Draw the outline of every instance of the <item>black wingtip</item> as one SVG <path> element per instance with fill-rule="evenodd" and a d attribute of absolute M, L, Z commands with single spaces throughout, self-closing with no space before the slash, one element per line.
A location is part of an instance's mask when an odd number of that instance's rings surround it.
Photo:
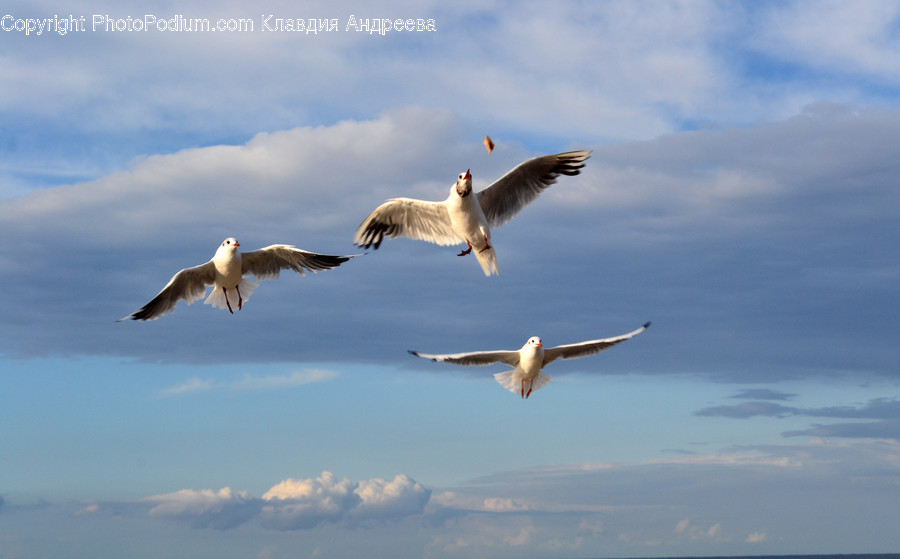
<path fill-rule="evenodd" d="M 648 321 L 643 326 L 644 329 L 649 328 L 651 326 L 652 322 Z"/>
<path fill-rule="evenodd" d="M 407 350 L 409 354 L 413 355 L 418 357 L 419 356 L 418 352 L 411 350 Z"/>

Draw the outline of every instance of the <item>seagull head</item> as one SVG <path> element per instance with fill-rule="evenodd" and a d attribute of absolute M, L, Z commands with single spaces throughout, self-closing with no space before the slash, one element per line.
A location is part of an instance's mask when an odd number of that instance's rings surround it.
<path fill-rule="evenodd" d="M 540 338 L 535 336 L 530 338 L 529 339 L 526 344 L 526 346 L 533 347 L 542 347 L 542 343 Z"/>
<path fill-rule="evenodd" d="M 225 239 L 219 247 L 223 249 L 229 249 L 234 250 L 241 245 L 235 238 L 231 237 Z"/>
<path fill-rule="evenodd" d="M 470 194 L 472 190 L 472 182 L 471 177 L 470 170 L 468 170 L 464 173 L 460 173 L 455 187 L 456 191 L 459 196 L 464 198 Z"/>

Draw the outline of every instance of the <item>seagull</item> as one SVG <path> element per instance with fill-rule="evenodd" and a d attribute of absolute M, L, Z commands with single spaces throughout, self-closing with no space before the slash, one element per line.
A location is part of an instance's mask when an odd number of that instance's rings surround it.
<path fill-rule="evenodd" d="M 137 311 L 119 320 L 153 320 L 172 312 L 179 300 L 184 299 L 188 305 L 205 296 L 207 285 L 215 286 L 205 303 L 227 310 L 233 314 L 233 303 L 239 310 L 259 284 L 243 277 L 249 273 L 259 280 L 276 279 L 282 269 L 291 269 L 305 276 L 305 271 L 315 272 L 335 268 L 354 256 L 336 256 L 319 254 L 298 249 L 293 246 L 281 244 L 273 245 L 254 251 L 242 253 L 238 250 L 240 243 L 232 236 L 222 242 L 212 259 L 204 264 L 179 271 L 153 299 Z"/>
<path fill-rule="evenodd" d="M 394 237 L 403 236 L 446 246 L 465 242 L 468 247 L 458 255 L 463 256 L 475 250 L 475 254 L 486 276 L 499 273 L 495 252 L 491 242 L 491 230 L 507 222 L 548 187 L 556 182 L 558 175 L 574 176 L 579 174 L 590 154 L 589 149 L 536 157 L 521 163 L 487 188 L 473 196 L 471 169 L 459 174 L 446 200 L 435 202 L 404 198 L 390 199 L 375 209 L 361 224 L 356 231 L 354 243 L 362 248 L 379 247 L 385 236 Z"/>
<path fill-rule="evenodd" d="M 558 358 L 567 359 L 579 358 L 594 354 L 627 340 L 645 331 L 652 323 L 648 322 L 641 327 L 629 333 L 619 336 L 564 345 L 545 349 L 540 338 L 535 336 L 528 339 L 524 346 L 518 350 L 481 351 L 465 353 L 434 355 L 408 350 L 410 354 L 426 359 L 468 366 L 473 365 L 485 365 L 501 361 L 515 369 L 493 375 L 498 383 L 515 394 L 520 394 L 522 398 L 528 398 L 532 392 L 548 384 L 552 378 L 541 371 L 545 366 Z"/>

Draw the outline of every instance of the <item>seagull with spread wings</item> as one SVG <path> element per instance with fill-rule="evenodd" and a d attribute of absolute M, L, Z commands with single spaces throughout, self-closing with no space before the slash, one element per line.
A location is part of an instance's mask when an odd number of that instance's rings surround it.
<path fill-rule="evenodd" d="M 466 243 L 468 247 L 458 255 L 463 256 L 473 251 L 487 277 L 499 272 L 494 249 L 491 243 L 491 230 L 507 222 L 529 203 L 536 199 L 543 190 L 555 183 L 559 175 L 575 176 L 579 174 L 590 154 L 589 149 L 533 158 L 520 164 L 484 190 L 473 194 L 471 170 L 460 173 L 446 200 L 435 202 L 404 198 L 392 198 L 377 208 L 358 226 L 354 241 L 357 246 L 378 248 L 386 235 L 392 238 L 403 236 L 443 245 Z"/>
<path fill-rule="evenodd" d="M 571 359 L 583 357 L 594 354 L 627 340 L 645 331 L 652 324 L 648 321 L 640 328 L 624 335 L 602 339 L 587 341 L 545 349 L 539 337 L 531 337 L 520 350 L 483 351 L 452 354 L 426 354 L 408 350 L 411 354 L 421 358 L 467 366 L 476 365 L 486 365 L 498 362 L 514 367 L 514 369 L 493 375 L 498 383 L 511 392 L 518 394 L 523 398 L 528 398 L 532 392 L 548 384 L 552 378 L 541 371 L 544 367 L 558 358 Z"/>
<path fill-rule="evenodd" d="M 238 249 L 240 243 L 231 236 L 222 242 L 212 259 L 204 264 L 179 271 L 153 299 L 137 311 L 119 320 L 153 320 L 173 311 L 178 301 L 184 299 L 188 305 L 204 296 L 208 285 L 215 287 L 204 303 L 214 307 L 226 309 L 233 314 L 233 304 L 239 310 L 259 284 L 244 277 L 251 274 L 258 280 L 277 279 L 281 270 L 291 269 L 304 276 L 306 271 L 314 272 L 335 268 L 354 256 L 336 256 L 313 253 L 282 244 L 274 245 L 242 254 Z"/>

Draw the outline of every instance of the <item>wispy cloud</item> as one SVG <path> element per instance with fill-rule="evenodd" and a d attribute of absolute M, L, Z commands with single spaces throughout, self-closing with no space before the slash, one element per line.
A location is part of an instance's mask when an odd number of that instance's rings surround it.
<path fill-rule="evenodd" d="M 247 374 L 237 380 L 227 381 L 219 381 L 194 377 L 182 383 L 162 391 L 163 395 L 170 396 L 175 396 L 215 390 L 244 391 L 258 391 L 291 388 L 316 383 L 327 382 L 338 377 L 339 373 L 335 371 L 322 369 L 308 369 L 283 375 L 275 375 L 259 376 Z"/>
<path fill-rule="evenodd" d="M 181 395 L 195 392 L 206 391 L 213 389 L 215 385 L 214 381 L 210 379 L 206 380 L 201 379 L 198 377 L 194 377 L 186 381 L 163 391 L 164 395 Z"/>

